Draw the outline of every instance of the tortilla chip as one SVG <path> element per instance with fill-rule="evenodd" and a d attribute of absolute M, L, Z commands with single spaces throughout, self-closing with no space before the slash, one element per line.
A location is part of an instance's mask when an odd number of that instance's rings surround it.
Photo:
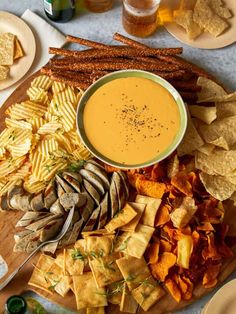
<path fill-rule="evenodd" d="M 181 300 L 181 292 L 174 280 L 170 279 L 167 279 L 165 282 L 165 286 L 170 294 L 175 300 L 175 301 L 179 303 Z"/>
<path fill-rule="evenodd" d="M 150 272 L 144 259 L 145 258 L 136 258 L 131 256 L 127 256 L 116 260 L 116 262 L 121 272 L 128 287 L 131 291 L 139 286 L 144 280 L 150 276 Z"/>
<path fill-rule="evenodd" d="M 71 281 L 70 277 L 64 275 L 63 273 L 63 269 L 60 267 L 55 263 L 53 264 L 52 264 L 47 273 L 48 274 L 48 278 L 51 284 L 49 288 L 50 290 L 55 291 L 59 294 L 64 297 L 69 292 L 70 288 Z"/>
<path fill-rule="evenodd" d="M 216 107 L 206 107 L 195 105 L 191 105 L 193 106 L 189 106 L 189 110 L 191 114 L 191 116 L 199 119 L 205 123 L 207 124 L 211 124 L 217 117 L 216 112 Z"/>
<path fill-rule="evenodd" d="M 163 183 L 147 180 L 143 178 L 139 177 L 138 177 L 136 181 L 136 187 L 137 191 L 139 194 L 148 196 L 156 198 L 162 198 L 162 197 L 166 190 L 166 185 Z"/>
<path fill-rule="evenodd" d="M 148 264 L 154 264 L 158 262 L 159 255 L 160 243 L 158 240 L 157 242 L 151 243 L 147 250 L 145 254 L 145 257 L 148 262 Z"/>
<path fill-rule="evenodd" d="M 179 172 L 176 176 L 172 177 L 171 182 L 172 185 L 181 192 L 187 196 L 193 196 L 192 187 L 190 183 L 186 174 L 182 172 Z"/>
<path fill-rule="evenodd" d="M 136 204 L 137 203 L 146 204 L 146 206 L 143 214 L 141 218 L 140 223 L 152 227 L 154 227 L 156 214 L 158 211 L 159 207 L 161 203 L 161 199 L 159 199 L 151 197 L 141 195 L 137 195 L 135 199 Z"/>
<path fill-rule="evenodd" d="M 189 222 L 190 221 L 197 210 L 197 206 L 195 205 L 195 201 L 193 198 L 189 197 L 185 197 L 183 200 L 181 205 L 173 210 L 170 215 L 172 223 L 173 223 L 174 227 L 179 228 L 184 228 Z"/>
<path fill-rule="evenodd" d="M 165 252 L 161 255 L 160 256 L 158 262 L 154 264 L 151 264 L 150 266 L 152 274 L 154 277 L 162 282 L 164 282 L 166 277 L 168 274 L 171 267 L 173 267 L 176 263 L 176 257 L 173 253 Z"/>
<path fill-rule="evenodd" d="M 229 150 L 229 148 L 228 144 L 224 138 L 225 137 L 220 137 L 210 142 L 209 144 L 211 144 L 224 149 L 227 150 Z"/>
<path fill-rule="evenodd" d="M 232 175 L 234 172 L 236 168 L 236 150 L 227 151 L 223 150 L 215 150 L 212 154 L 208 155 L 208 156 L 200 152 L 197 152 L 195 156 L 195 160 L 196 168 L 210 175 L 219 175 L 223 176 Z"/>
<path fill-rule="evenodd" d="M 188 122 L 186 132 L 182 141 L 178 147 L 177 150 L 178 156 L 182 156 L 187 154 L 191 154 L 192 152 L 196 150 L 204 144 L 204 143 L 196 128 L 193 123 L 189 114 L 188 115 Z"/>
<path fill-rule="evenodd" d="M 161 206 L 158 211 L 155 218 L 155 227 L 161 226 L 167 223 L 167 221 L 168 223 L 170 219 L 170 215 L 169 213 L 171 209 L 170 206 L 165 204 L 166 205 Z"/>
<path fill-rule="evenodd" d="M 227 102 L 217 102 L 215 103 L 217 112 L 217 118 L 218 120 L 226 118 L 232 116 L 236 116 L 236 101 L 231 101 Z"/>
<path fill-rule="evenodd" d="M 209 143 L 205 143 L 204 145 L 198 148 L 198 151 L 201 152 L 206 155 L 210 155 L 213 151 L 215 148 L 215 146 L 214 145 Z"/>
<path fill-rule="evenodd" d="M 191 256 L 193 249 L 193 240 L 191 235 L 186 235 L 182 234 L 180 239 L 177 243 L 177 264 L 181 267 L 186 268 L 184 269 L 189 269 L 189 265 Z"/>
<path fill-rule="evenodd" d="M 135 314 L 137 311 L 139 305 L 138 304 L 135 300 L 132 295 L 129 291 L 126 283 L 124 283 L 124 286 L 121 300 L 120 305 L 120 311 L 122 312 L 131 313 Z"/>
<path fill-rule="evenodd" d="M 4 80 L 8 77 L 9 71 L 9 67 L 0 65 L 0 81 L 3 80 Z"/>
<path fill-rule="evenodd" d="M 169 179 L 170 179 L 176 175 L 179 171 L 179 159 L 177 154 L 174 156 L 169 160 L 168 159 L 167 170 L 167 175 Z"/>
<path fill-rule="evenodd" d="M 110 232 L 114 231 L 119 228 L 125 225 L 131 221 L 132 221 L 135 216 L 137 216 L 137 213 L 133 207 L 127 203 L 126 203 L 125 207 L 118 212 L 107 224 L 105 227 L 108 232 Z"/>
<path fill-rule="evenodd" d="M 156 230 L 153 228 L 145 225 L 139 224 L 138 225 L 135 232 L 131 233 L 127 233 L 125 232 L 124 236 L 127 234 L 128 238 L 127 239 L 126 247 L 122 250 L 122 252 L 134 257 L 141 258 L 143 255 L 154 232 Z"/>
<path fill-rule="evenodd" d="M 194 22 L 193 17 L 193 11 L 191 10 L 176 10 L 178 11 L 174 11 L 174 21 L 179 25 L 183 27 L 186 31 L 189 39 L 192 40 L 198 37 L 202 32 L 202 30 L 197 23 Z"/>
<path fill-rule="evenodd" d="M 24 53 L 20 42 L 16 36 L 14 44 L 14 60 L 18 59 L 24 56 Z"/>
<path fill-rule="evenodd" d="M 221 201 L 228 199 L 233 193 L 236 189 L 236 186 L 228 181 L 225 177 L 221 176 L 214 176 L 203 172 L 201 173 L 200 174 L 200 178 L 207 192 L 215 198 Z"/>
<path fill-rule="evenodd" d="M 2 33 L 4 34 L 0 35 L 0 65 L 12 65 L 14 61 L 13 59 L 14 53 L 14 43 L 15 37 L 13 34 L 9 33 Z"/>
<path fill-rule="evenodd" d="M 73 276 L 74 290 L 76 301 L 77 308 L 78 310 L 91 307 L 100 307 L 107 306 L 107 303 L 106 292 L 104 288 L 98 288 L 94 279 L 92 272 L 87 272 L 82 275 L 78 276 Z"/>
<path fill-rule="evenodd" d="M 217 15 L 223 18 L 227 19 L 233 16 L 232 15 L 232 14 L 228 8 L 224 7 L 224 3 L 223 5 L 222 0 L 210 0 L 209 5 L 210 3 L 210 6 Z"/>
<path fill-rule="evenodd" d="M 90 267 L 92 271 L 94 278 L 98 287 L 104 287 L 107 285 L 111 284 L 120 280 L 123 278 L 121 273 L 116 263 L 116 260 L 120 257 L 120 253 L 114 253 L 112 254 L 107 256 L 101 257 L 96 258 L 89 262 Z"/>
<path fill-rule="evenodd" d="M 217 120 L 210 125 L 200 127 L 201 133 L 205 141 L 209 143 L 221 137 L 223 137 L 230 148 L 231 147 L 236 143 L 236 135 L 235 137 L 236 131 L 236 116 L 230 116 L 232 117 L 228 117 L 221 120 Z"/>
<path fill-rule="evenodd" d="M 149 278 L 145 279 L 143 283 L 141 283 L 138 287 L 133 290 L 132 291 L 132 295 L 137 302 L 144 311 L 148 311 L 148 309 L 152 306 L 165 295 L 165 291 L 159 286 L 153 278 L 151 275 Z"/>
<path fill-rule="evenodd" d="M 224 96 L 228 95 L 227 94 L 223 87 L 216 83 L 210 79 L 203 77 L 199 77 L 197 83 L 197 85 L 201 87 L 201 91 L 198 94 L 198 101 L 199 103 L 203 102 L 207 102 L 210 101 L 215 102 L 215 99 Z"/>
<path fill-rule="evenodd" d="M 218 281 L 217 278 L 219 274 L 221 268 L 221 264 L 219 263 L 220 264 L 212 265 L 208 266 L 204 274 L 203 278 L 202 283 L 205 288 L 212 288 L 216 285 Z"/>
<path fill-rule="evenodd" d="M 132 208 L 133 207 L 137 214 L 129 223 L 121 227 L 120 230 L 125 231 L 134 232 L 142 216 L 146 206 L 145 204 L 138 203 L 132 202 L 127 203 L 130 204 Z"/>

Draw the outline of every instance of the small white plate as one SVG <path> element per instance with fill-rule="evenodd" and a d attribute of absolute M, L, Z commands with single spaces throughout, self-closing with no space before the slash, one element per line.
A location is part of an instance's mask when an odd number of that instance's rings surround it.
<path fill-rule="evenodd" d="M 215 37 L 208 33 L 204 33 L 194 40 L 189 40 L 186 31 L 180 26 L 173 22 L 165 24 L 165 27 L 170 34 L 183 43 L 196 48 L 207 49 L 215 49 L 224 47 L 236 42 L 236 0 L 224 0 L 226 7 L 230 9 L 233 15 L 230 19 L 226 20 L 229 22 L 230 26 L 224 33 L 217 37 Z M 165 8 L 167 7 L 172 10 L 176 10 L 179 5 L 179 0 L 162 0 L 161 7 Z"/>
<path fill-rule="evenodd" d="M 17 59 L 10 68 L 10 75 L 6 80 L 0 81 L 0 90 L 7 88 L 14 84 L 18 81 L 27 73 L 31 66 L 34 60 L 36 51 L 36 44 L 34 36 L 31 30 L 27 24 L 23 20 L 16 16 L 7 12 L 0 11 L 0 34 L 2 33 L 9 32 L 17 36 L 19 40 L 24 51 L 24 56 L 18 60 Z"/>

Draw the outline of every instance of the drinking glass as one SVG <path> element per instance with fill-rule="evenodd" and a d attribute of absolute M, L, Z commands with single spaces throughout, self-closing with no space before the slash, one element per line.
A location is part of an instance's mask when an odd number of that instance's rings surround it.
<path fill-rule="evenodd" d="M 88 10 L 97 13 L 101 13 L 107 11 L 111 9 L 113 5 L 113 0 L 85 0 L 85 5 Z"/>

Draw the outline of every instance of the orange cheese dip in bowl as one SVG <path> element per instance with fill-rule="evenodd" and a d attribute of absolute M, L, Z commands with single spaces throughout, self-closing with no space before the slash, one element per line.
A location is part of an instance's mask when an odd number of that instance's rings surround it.
<path fill-rule="evenodd" d="M 129 70 L 125 71 L 119 71 L 105 76 L 93 84 L 85 93 L 81 99 L 78 107 L 77 122 L 78 130 L 82 140 L 91 153 L 101 160 L 113 166 L 121 168 L 136 168 L 148 166 L 165 158 L 174 151 L 182 139 L 186 129 L 187 122 L 187 118 L 185 106 L 179 94 L 168 82 L 156 75 L 147 72 L 134 70 Z"/>

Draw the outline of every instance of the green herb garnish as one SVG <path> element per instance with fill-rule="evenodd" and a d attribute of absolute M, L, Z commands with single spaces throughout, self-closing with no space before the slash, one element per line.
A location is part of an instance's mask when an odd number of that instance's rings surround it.
<path fill-rule="evenodd" d="M 79 260 L 84 261 L 84 257 L 80 251 L 81 250 L 75 249 L 71 254 L 72 259 L 75 260 Z"/>
<path fill-rule="evenodd" d="M 76 172 L 81 168 L 83 167 L 86 161 L 85 160 L 81 160 L 70 164 L 68 167 L 68 171 L 75 172 Z"/>
<path fill-rule="evenodd" d="M 128 244 L 129 241 L 131 237 L 128 237 L 121 245 L 119 248 L 120 251 L 123 251 L 127 248 Z"/>

